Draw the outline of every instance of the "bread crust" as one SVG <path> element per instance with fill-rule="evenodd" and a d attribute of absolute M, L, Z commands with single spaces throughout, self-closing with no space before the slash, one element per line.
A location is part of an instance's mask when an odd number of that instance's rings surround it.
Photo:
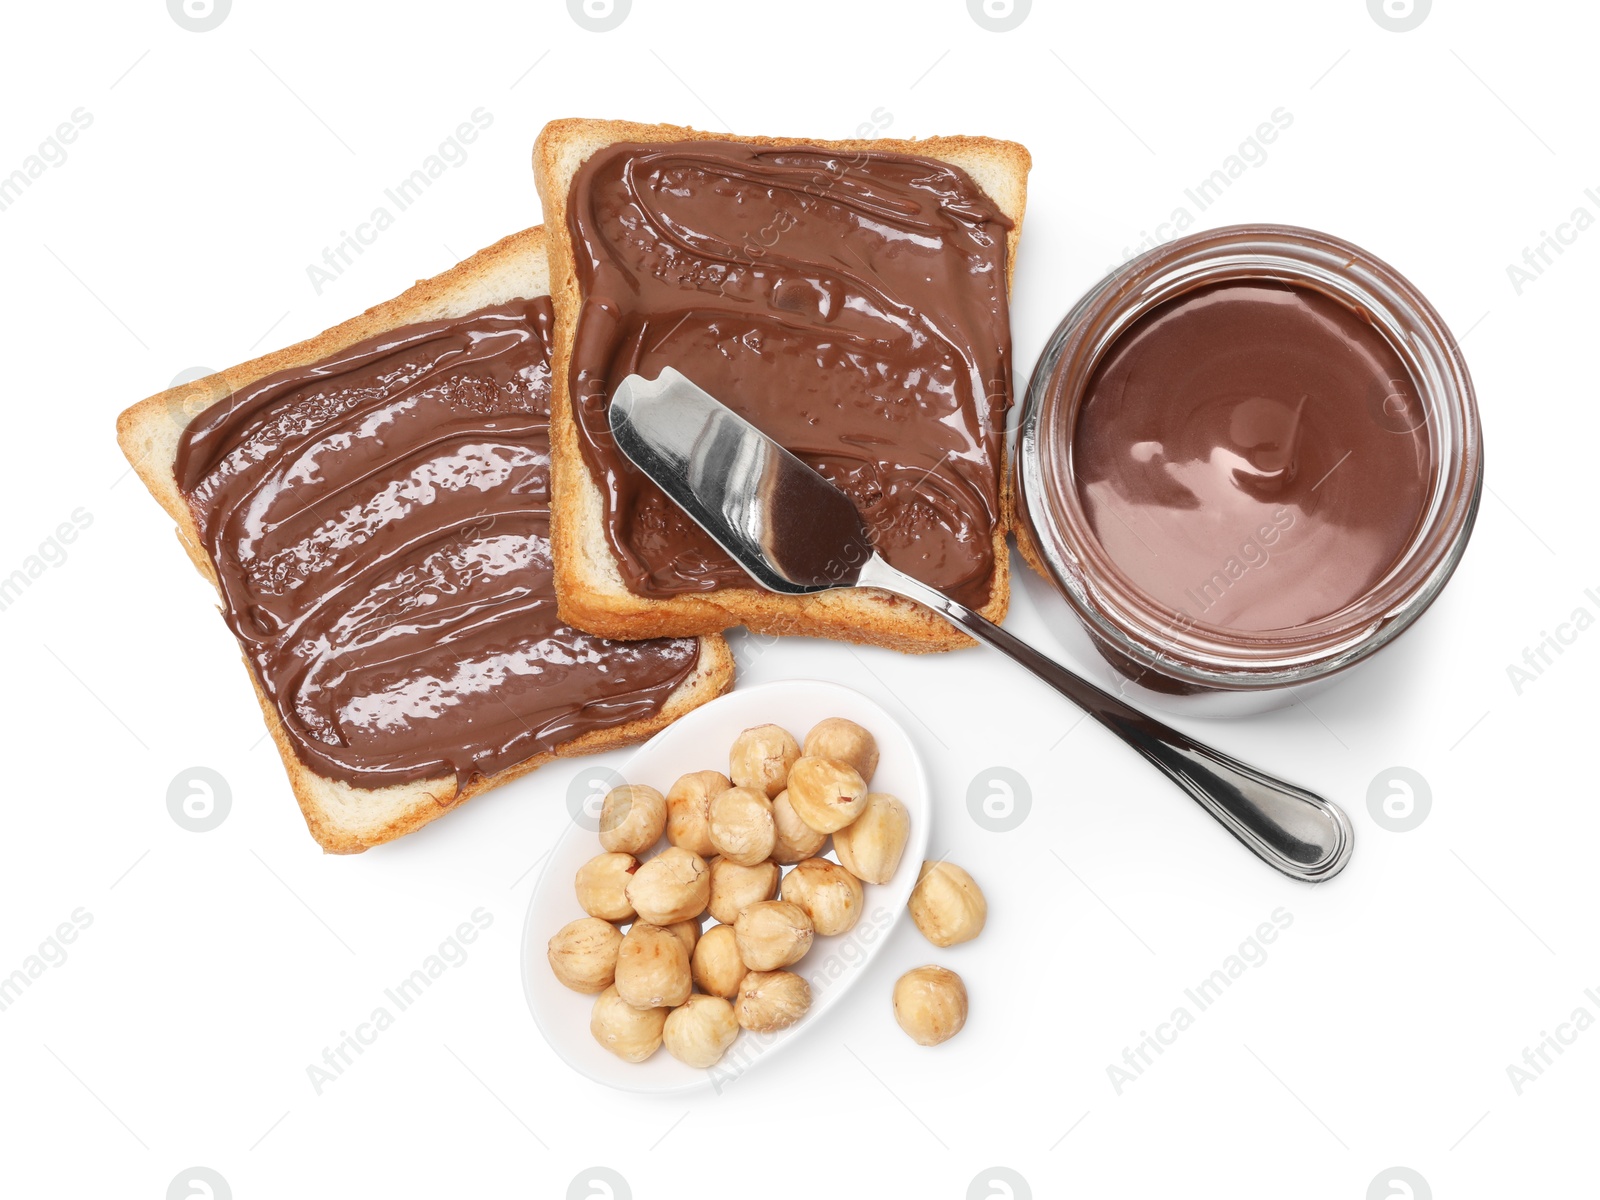
<path fill-rule="evenodd" d="M 186 499 L 177 485 L 173 470 L 179 438 L 189 420 L 211 404 L 270 373 L 315 363 L 357 342 L 402 325 L 457 316 L 504 301 L 548 294 L 544 229 L 537 227 L 510 235 L 433 278 L 422 280 L 399 296 L 304 341 L 153 396 L 125 410 L 117 419 L 118 444 L 143 483 L 176 524 L 179 540 L 197 570 L 217 588 L 219 583 Z M 698 705 L 726 691 L 733 679 L 733 657 L 721 636 L 701 637 L 699 660 L 693 674 L 678 687 L 655 716 L 587 733 L 458 789 L 454 775 L 366 790 L 316 773 L 298 757 L 274 705 L 265 694 L 249 661 L 241 656 L 310 833 L 328 853 L 356 853 L 414 831 L 468 799 L 513 780 L 559 758 L 598 753 L 642 741 Z"/>
<path fill-rule="evenodd" d="M 1007 245 L 1007 286 L 1010 290 L 1025 211 L 1030 153 L 1018 143 L 974 136 L 898 139 L 834 140 L 740 136 L 671 125 L 574 118 L 552 121 L 540 132 L 533 153 L 535 178 L 549 230 L 551 292 L 556 318 L 552 363 L 553 550 L 559 611 L 567 623 L 600 636 L 626 639 L 703 634 L 741 625 L 765 634 L 818 636 L 918 653 L 973 645 L 970 637 L 922 606 L 875 589 L 844 590 L 803 597 L 782 596 L 752 586 L 660 599 L 640 597 L 627 588 L 605 537 L 601 494 L 582 455 L 570 398 L 570 361 L 581 297 L 566 217 L 572 178 L 593 153 L 618 142 L 660 143 L 687 140 L 729 141 L 758 146 L 808 146 L 845 152 L 899 153 L 933 158 L 964 169 L 1013 222 Z M 999 464 L 1000 517 L 994 533 L 994 569 L 989 600 L 980 613 L 994 622 L 1003 620 L 1011 595 L 1006 534 L 1013 523 L 1013 501 L 1006 445 L 1002 437 Z"/>

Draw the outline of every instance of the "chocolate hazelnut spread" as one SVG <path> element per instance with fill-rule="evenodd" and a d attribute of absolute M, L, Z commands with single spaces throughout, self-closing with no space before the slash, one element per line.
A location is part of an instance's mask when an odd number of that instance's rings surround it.
<path fill-rule="evenodd" d="M 631 372 L 652 378 L 671 365 L 828 477 L 857 502 L 887 562 L 977 609 L 988 601 L 1001 508 L 1000 471 L 1005 414 L 1011 395 L 1006 272 L 1008 219 L 962 170 L 913 155 L 708 142 L 617 144 L 593 154 L 572 180 L 568 220 L 582 295 L 569 378 L 581 451 L 602 493 L 608 542 L 630 591 L 652 599 L 750 585 L 749 577 L 617 450 L 605 414 L 613 386 Z"/>
<path fill-rule="evenodd" d="M 175 471 L 221 585 L 223 613 L 301 760 L 317 773 L 367 788 L 455 774 L 458 788 L 591 731 L 654 715 L 698 663 L 694 638 L 617 643 L 574 631 L 557 619 L 549 545 L 549 299 L 537 298 L 486 308 L 465 317 L 407 326 L 364 340 L 313 365 L 280 372 L 248 385 L 193 419 L 180 441 Z"/>
<path fill-rule="evenodd" d="M 1410 545 L 1425 512 L 1434 468 L 1427 428 L 1421 420 L 1408 370 L 1377 328 L 1348 306 L 1309 288 L 1252 280 L 1215 284 L 1180 295 L 1140 317 L 1108 348 L 1090 380 L 1078 417 L 1072 452 L 1080 501 L 1105 552 L 1130 581 L 1166 607 L 1208 625 L 1247 631 L 1287 630 L 1329 616 L 1366 594 Z"/>

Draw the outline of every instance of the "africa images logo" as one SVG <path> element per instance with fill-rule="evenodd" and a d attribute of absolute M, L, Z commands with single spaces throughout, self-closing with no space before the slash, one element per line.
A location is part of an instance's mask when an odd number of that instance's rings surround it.
<path fill-rule="evenodd" d="M 230 13 L 232 0 L 168 0 L 167 7 L 172 20 L 187 31 L 201 33 L 214 30 L 224 22 Z"/>
<path fill-rule="evenodd" d="M 1009 32 L 1019 27 L 1027 18 L 1031 10 L 1031 0 L 968 0 L 967 7 L 972 20 L 981 27 L 992 32 Z"/>
<path fill-rule="evenodd" d="M 631 10 L 631 0 L 568 0 L 568 11 L 574 22 L 590 32 L 608 32 L 620 26 L 627 18 Z"/>

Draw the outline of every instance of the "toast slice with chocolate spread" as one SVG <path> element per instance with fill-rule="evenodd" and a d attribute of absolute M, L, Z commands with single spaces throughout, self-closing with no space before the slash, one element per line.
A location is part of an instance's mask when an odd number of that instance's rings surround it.
<path fill-rule="evenodd" d="M 1024 213 L 1029 154 L 1019 143 L 977 137 L 835 141 L 739 137 L 668 126 L 569 118 L 545 126 L 532 157 L 547 224 L 555 318 L 552 417 L 555 577 L 563 619 L 612 639 L 705 634 L 740 624 L 767 633 L 812 635 L 920 652 L 971 644 L 966 636 L 915 603 L 865 588 L 786 598 L 757 588 L 615 448 L 604 416 L 611 390 L 626 375 L 675 367 L 820 470 L 857 500 L 887 560 L 999 622 L 1010 596 L 1006 536 L 1012 513 L 1003 429 L 1011 396 L 1008 290 Z"/>
<path fill-rule="evenodd" d="M 364 463 L 333 505 L 328 494 L 303 496 L 315 519 L 271 558 L 256 553 L 274 524 L 289 525 L 296 515 L 275 509 L 292 487 L 310 488 L 305 463 L 334 463 L 348 435 L 317 430 L 328 402 L 316 398 L 312 364 L 375 361 L 380 381 L 397 373 L 383 352 L 411 331 L 444 328 L 480 312 L 537 301 L 549 293 L 544 231 L 536 228 L 514 234 L 397 297 L 306 341 L 149 398 L 119 416 L 118 444 L 149 490 L 173 520 L 192 564 L 220 590 L 225 618 L 239 637 L 253 686 L 310 832 L 327 852 L 355 853 L 417 829 L 468 799 L 559 758 L 605 751 L 642 740 L 731 686 L 733 658 L 720 636 L 663 645 L 673 664 L 651 676 L 654 689 L 607 708 L 610 668 L 641 651 L 567 630 L 555 619 L 553 597 L 526 596 L 529 579 L 548 578 L 548 550 L 517 521 L 549 522 L 544 414 L 530 398 L 538 372 L 526 367 L 511 385 L 521 407 L 511 414 L 484 398 L 499 367 L 460 366 L 460 348 L 481 334 L 443 340 L 434 358 L 447 364 L 428 385 L 440 412 L 470 427 L 451 457 L 426 461 L 435 433 L 415 430 L 421 449 L 383 489 L 365 488 L 372 463 Z M 254 396 L 277 408 L 276 427 L 302 420 L 324 458 L 315 458 L 291 437 L 282 441 L 303 457 L 252 494 L 242 561 L 217 558 L 210 522 L 228 528 L 202 501 L 211 482 L 185 488 L 181 473 L 195 455 L 193 430 Z M 297 621 L 305 621 L 354 575 L 368 581 L 321 642 L 348 651 L 350 627 L 365 629 L 368 642 L 399 641 L 421 629 L 430 668 L 405 676 L 405 658 L 387 649 L 361 667 L 366 690 L 355 688 L 356 661 L 336 658 L 323 694 L 282 684 L 319 668 L 300 666 L 311 640 L 288 641 L 289 675 L 271 675 L 256 633 L 278 619 L 271 607 L 298 587 L 326 587 L 298 600 Z M 517 503 L 478 513 L 451 530 L 449 544 L 418 554 L 416 528 L 385 543 L 383 524 L 403 522 L 405 505 L 424 509 L 429 496 L 489 493 L 488 475 L 520 454 L 524 474 L 506 491 Z M 461 719 L 449 749 L 429 743 L 429 720 L 452 703 L 488 704 L 487 695 L 522 722 L 490 749 L 461 745 Z M 588 704 L 553 710 L 541 671 L 591 671 L 578 681 Z M 410 779 L 388 780 L 384 738 L 403 726 Z M 425 395 L 415 388 L 377 418 L 396 430 Z M 544 641 L 517 640 L 524 616 L 542 602 Z M 243 468 L 273 420 L 246 429 L 255 442 L 220 458 Z M 511 580 L 512 601 L 473 590 L 496 574 Z M 326 564 L 315 561 L 333 529 L 345 538 Z M 334 720 L 299 728 L 302 711 L 319 720 L 318 702 L 333 711 Z M 490 623 L 487 612 L 501 620 L 487 644 L 473 641 Z M 255 595 L 262 603 L 236 614 L 238 597 Z M 460 770 L 427 768 L 429 761 L 455 763 Z M 505 431 L 519 420 L 525 444 Z M 350 747 L 339 744 L 345 728 L 355 729 Z M 447 627 L 436 614 L 458 611 Z"/>

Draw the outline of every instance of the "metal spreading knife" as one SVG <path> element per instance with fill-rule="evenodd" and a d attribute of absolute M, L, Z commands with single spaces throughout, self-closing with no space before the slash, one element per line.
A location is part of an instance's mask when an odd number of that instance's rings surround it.
<path fill-rule="evenodd" d="M 922 604 L 981 641 L 1007 655 L 1076 704 L 1157 767 L 1262 860 L 1295 879 L 1316 882 L 1337 875 L 1352 853 L 1353 832 L 1347 816 L 1328 800 L 1258 770 L 1179 732 L 1083 679 L 962 604 L 890 566 L 875 550 L 869 530 L 852 501 L 822 476 L 677 371 L 666 367 L 655 381 L 631 374 L 616 387 L 609 410 L 609 424 L 619 448 L 764 588 L 783 595 L 807 595 L 838 588 L 873 587 Z"/>

